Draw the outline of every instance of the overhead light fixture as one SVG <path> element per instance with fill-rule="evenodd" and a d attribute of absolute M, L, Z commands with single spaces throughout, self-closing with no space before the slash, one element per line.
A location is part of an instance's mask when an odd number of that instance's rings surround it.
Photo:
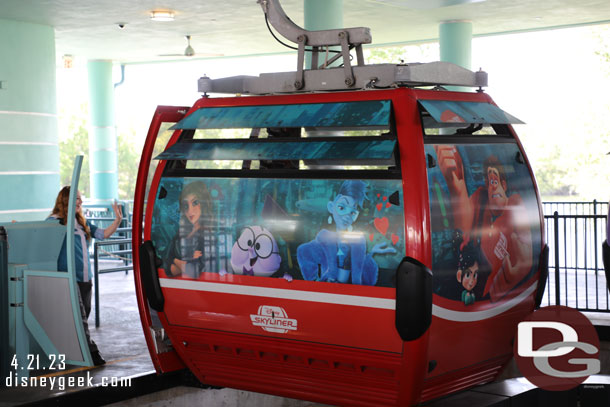
<path fill-rule="evenodd" d="M 170 10 L 155 10 L 151 11 L 150 16 L 151 20 L 156 21 L 165 21 L 165 22 L 174 20 L 174 12 Z"/>
<path fill-rule="evenodd" d="M 69 69 L 73 68 L 73 56 L 68 54 L 66 54 L 62 56 L 63 62 L 63 66 L 65 69 Z"/>

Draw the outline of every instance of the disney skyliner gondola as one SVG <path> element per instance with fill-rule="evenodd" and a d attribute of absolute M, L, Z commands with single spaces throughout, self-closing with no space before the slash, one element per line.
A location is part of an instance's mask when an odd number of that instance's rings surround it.
<path fill-rule="evenodd" d="M 142 154 L 135 196 L 133 226 L 134 269 L 141 318 L 151 357 L 158 373 L 188 368 L 202 383 L 346 406 L 413 405 L 494 380 L 511 358 L 517 324 L 539 305 L 546 282 L 548 251 L 543 239 L 543 216 L 533 172 L 511 124 L 521 122 L 499 109 L 482 89 L 487 83 L 487 75 L 446 63 L 364 65 L 361 45 L 372 42 L 368 27 L 307 32 L 289 20 L 276 0 L 259 1 L 269 22 L 279 33 L 298 44 L 298 71 L 212 80 L 204 76 L 198 84 L 203 95 L 191 108 L 158 106 Z M 150 181 L 148 172 L 157 136 L 164 123 L 173 123 L 172 134 Z M 331 68 L 317 59 L 330 45 L 339 47 L 343 65 Z M 302 69 L 306 50 L 312 50 L 312 70 Z M 447 91 L 443 86 L 469 87 L 477 92 Z M 231 97 L 209 97 L 207 93 L 238 94 Z M 356 65 L 350 59 L 350 50 L 355 50 Z"/>

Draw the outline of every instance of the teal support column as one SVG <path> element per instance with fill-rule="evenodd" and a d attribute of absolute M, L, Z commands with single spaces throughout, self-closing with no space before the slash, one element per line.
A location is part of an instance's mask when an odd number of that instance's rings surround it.
<path fill-rule="evenodd" d="M 112 79 L 112 61 L 88 61 L 88 68 L 90 115 L 89 149 L 91 190 L 91 199 L 98 201 L 106 201 L 118 198 L 117 151 L 117 140 L 115 123 L 114 90 Z"/>
<path fill-rule="evenodd" d="M 343 0 L 304 0 L 304 28 L 308 30 L 318 30 L 343 28 Z M 306 52 L 306 67 L 311 68 L 311 54 Z M 335 55 L 331 52 L 329 58 Z M 319 60 L 321 64 L 324 60 Z M 332 48 L 340 50 L 341 49 L 340 48 Z"/>
<path fill-rule="evenodd" d="M 42 220 L 50 214 L 60 185 L 56 93 L 56 73 L 54 27 L 0 19 L 0 222 Z"/>
<path fill-rule="evenodd" d="M 439 32 L 440 60 L 446 62 L 450 62 L 471 70 L 472 28 L 472 23 L 469 21 L 448 21 L 440 23 Z"/>
<path fill-rule="evenodd" d="M 439 27 L 439 37 L 440 59 L 441 61 L 454 63 L 468 69 L 471 69 L 472 59 L 472 23 L 469 21 L 447 21 L 441 23 Z M 472 89 L 461 87 L 446 87 L 450 90 L 461 91 L 472 91 Z"/>

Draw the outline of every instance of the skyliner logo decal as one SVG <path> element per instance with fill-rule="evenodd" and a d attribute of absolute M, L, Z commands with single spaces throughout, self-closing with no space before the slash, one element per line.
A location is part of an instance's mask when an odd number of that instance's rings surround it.
<path fill-rule="evenodd" d="M 269 332 L 285 333 L 291 330 L 297 331 L 297 320 L 288 318 L 286 312 L 283 308 L 275 306 L 261 305 L 258 309 L 258 313 L 249 315 L 253 325 L 262 327 L 262 329 Z"/>

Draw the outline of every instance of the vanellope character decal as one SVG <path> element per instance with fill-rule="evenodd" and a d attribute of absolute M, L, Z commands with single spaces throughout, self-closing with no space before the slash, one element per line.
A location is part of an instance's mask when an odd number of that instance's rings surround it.
<path fill-rule="evenodd" d="M 367 184 L 358 180 L 345 180 L 341 186 L 336 196 L 326 204 L 329 213 L 328 224 L 335 223 L 336 232 L 324 229 L 320 230 L 314 240 L 300 245 L 297 249 L 297 260 L 304 279 L 314 281 L 349 283 L 363 285 L 375 285 L 378 277 L 378 266 L 373 258 L 374 254 L 396 253 L 396 250 L 385 243 L 378 243 L 368 254 L 364 232 L 353 232 L 353 226 L 367 197 Z"/>
<path fill-rule="evenodd" d="M 470 305 L 474 303 L 476 298 L 475 297 L 474 289 L 478 281 L 479 259 L 478 249 L 470 242 L 464 246 L 459 255 L 458 268 L 456 275 L 458 281 L 464 288 L 461 294 L 461 299 L 465 305 Z"/>

